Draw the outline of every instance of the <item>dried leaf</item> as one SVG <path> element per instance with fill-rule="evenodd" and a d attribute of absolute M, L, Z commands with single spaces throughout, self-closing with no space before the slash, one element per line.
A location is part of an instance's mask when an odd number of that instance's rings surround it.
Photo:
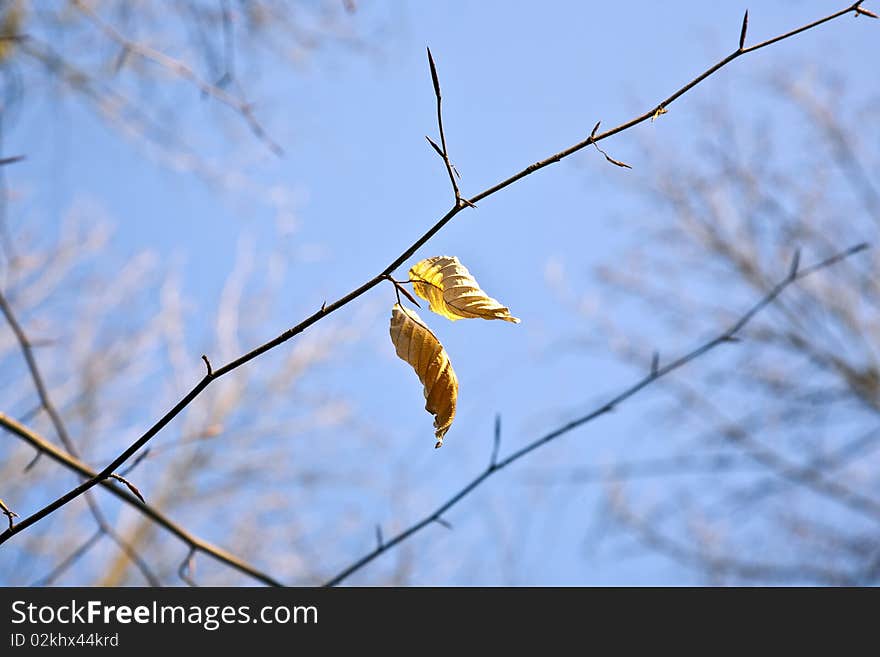
<path fill-rule="evenodd" d="M 436 256 L 420 261 L 409 270 L 409 279 L 413 281 L 416 294 L 429 302 L 431 310 L 453 321 L 465 318 L 500 319 L 514 323 L 520 323 L 519 319 L 510 315 L 510 310 L 485 293 L 467 269 L 456 257 L 444 256 Z"/>
<path fill-rule="evenodd" d="M 414 311 L 405 309 L 396 303 L 392 309 L 390 328 L 390 335 L 398 356 L 412 366 L 424 388 L 423 392 L 426 400 L 425 409 L 435 416 L 434 424 L 437 441 L 435 447 L 440 447 L 455 415 L 458 390 L 458 381 L 447 354 L 439 341 Z"/>

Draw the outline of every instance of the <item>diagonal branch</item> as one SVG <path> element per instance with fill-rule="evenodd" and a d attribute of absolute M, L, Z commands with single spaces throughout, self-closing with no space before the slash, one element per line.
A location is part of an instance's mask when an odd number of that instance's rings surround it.
<path fill-rule="evenodd" d="M 193 550 L 201 552 L 230 567 L 254 579 L 271 586 L 283 586 L 280 582 L 234 555 L 190 533 L 156 509 L 139 501 L 134 495 L 114 484 L 108 477 L 101 481 L 100 485 L 119 499 L 129 505 L 179 539 Z M 65 452 L 14 419 L 0 412 L 0 426 L 23 440 L 39 451 L 63 466 L 90 480 L 97 476 L 94 470 L 76 458 Z"/>
<path fill-rule="evenodd" d="M 0 533 L 0 544 L 62 507 L 109 476 L 137 452 L 207 388 L 210 383 L 296 336 L 327 316 L 352 302 L 382 282 L 434 236 L 461 211 L 498 192 L 519 180 L 553 163 L 558 162 L 590 145 L 631 128 L 653 117 L 691 89 L 735 59 L 855 11 L 862 4 L 861 0 L 856 3 L 816 21 L 769 40 L 747 48 L 739 48 L 676 91 L 666 99 L 645 113 L 597 135 L 591 135 L 586 139 L 541 161 L 537 162 L 469 199 L 462 199 L 463 204 L 456 204 L 428 230 L 408 247 L 382 271 L 333 303 L 324 303 L 317 311 L 286 331 L 205 376 L 172 408 L 131 445 L 92 479 L 83 483 L 40 509 L 17 524 L 13 528 Z"/>
<path fill-rule="evenodd" d="M 614 410 L 617 406 L 653 383 L 721 345 L 735 341 L 739 332 L 762 310 L 772 303 L 788 287 L 800 279 L 834 264 L 867 248 L 866 244 L 860 244 L 837 254 L 810 267 L 799 271 L 793 266 L 786 277 L 776 285 L 727 329 L 722 333 L 662 367 L 652 368 L 649 374 L 595 410 L 564 425 L 535 440 L 499 461 L 492 459 L 489 466 L 434 511 L 373 550 L 343 570 L 327 582 L 326 586 L 337 585 L 387 551 L 438 520 L 447 511 L 496 473 L 550 442 Z"/>
<path fill-rule="evenodd" d="M 7 519 L 9 527 L 12 528 L 14 524 L 14 518 L 19 517 L 19 515 L 13 511 L 0 499 L 0 511 Z"/>
<path fill-rule="evenodd" d="M 33 352 L 32 343 L 18 321 L 10 305 L 4 295 L 0 291 L 0 310 L 5 317 L 17 340 L 25 360 L 42 407 L 48 414 L 59 438 L 67 451 L 75 458 L 79 458 L 78 452 L 57 409 L 52 401 Z M 101 533 L 109 536 L 137 567 L 151 586 L 159 586 L 160 582 L 134 547 L 124 540 L 112 526 L 91 493 L 86 493 L 85 499 Z M 96 541 L 89 544 L 95 545 Z"/>

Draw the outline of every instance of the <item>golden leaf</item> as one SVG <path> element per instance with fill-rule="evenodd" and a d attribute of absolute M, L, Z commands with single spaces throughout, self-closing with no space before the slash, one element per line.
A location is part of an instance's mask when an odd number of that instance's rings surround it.
<path fill-rule="evenodd" d="M 668 113 L 668 110 L 661 106 L 656 109 L 651 118 L 652 123 L 662 115 Z"/>
<path fill-rule="evenodd" d="M 23 21 L 26 8 L 20 0 L 16 0 L 15 2 L 7 3 L 6 13 L 0 21 L 0 33 L 6 37 L 0 40 L 0 63 L 3 63 L 10 58 L 17 44 L 16 37 L 20 36 L 21 28 Z"/>
<path fill-rule="evenodd" d="M 392 309 L 390 328 L 390 335 L 398 356 L 412 366 L 424 388 L 423 392 L 426 400 L 425 409 L 435 416 L 434 425 L 437 442 L 435 447 L 440 447 L 455 415 L 458 390 L 458 381 L 447 354 L 439 341 L 414 311 L 405 309 L 399 304 L 395 304 Z"/>
<path fill-rule="evenodd" d="M 519 324 L 519 319 L 510 315 L 509 309 L 487 295 L 480 287 L 468 270 L 456 257 L 444 256 L 436 256 L 420 261 L 409 270 L 409 278 L 413 283 L 416 294 L 429 302 L 431 310 L 454 321 L 464 318 L 498 319 Z"/>

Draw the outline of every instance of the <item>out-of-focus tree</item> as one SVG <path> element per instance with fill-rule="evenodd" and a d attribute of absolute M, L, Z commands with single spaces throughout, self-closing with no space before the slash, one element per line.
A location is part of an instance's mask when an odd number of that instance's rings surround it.
<path fill-rule="evenodd" d="M 670 402 L 659 407 L 661 420 L 627 449 L 641 457 L 572 472 L 572 481 L 608 481 L 609 491 L 602 523 L 627 530 L 624 535 L 697 571 L 716 583 L 875 583 L 880 575 L 880 324 L 880 259 L 875 251 L 867 258 L 850 261 L 805 281 L 757 320 L 724 353 L 665 380 Z M 697 139 L 671 156 L 646 145 L 644 171 L 635 188 L 646 202 L 627 261 L 610 262 L 598 272 L 605 292 L 619 302 L 627 297 L 649 321 L 636 327 L 608 316 L 591 315 L 590 322 L 602 326 L 601 346 L 612 345 L 627 363 L 646 368 L 659 344 L 671 344 L 724 324 L 738 301 L 768 289 L 785 270 L 795 249 L 807 260 L 831 253 L 842 240 L 876 242 L 880 220 L 880 166 L 877 98 L 855 98 L 846 92 L 845 75 L 802 74 L 793 80 L 788 67 L 769 82 L 767 95 L 749 112 L 739 114 L 722 100 L 695 115 Z M 795 109 L 802 120 L 785 126 L 776 125 L 764 110 L 782 105 Z"/>
<path fill-rule="evenodd" d="M 269 253 L 243 240 L 212 320 L 200 316 L 198 326 L 215 327 L 203 336 L 192 333 L 193 305 L 187 298 L 186 269 L 146 252 L 124 259 L 113 247 L 113 224 L 98 204 L 78 204 L 60 221 L 21 221 L 18 197 L 4 184 L 2 191 L 2 290 L 4 311 L 0 341 L 0 410 L 47 442 L 93 466 L 103 464 L 153 415 L 160 415 L 201 366 L 192 354 L 231 358 L 259 337 L 286 286 L 288 269 L 296 264 L 290 236 L 281 233 Z M 327 46 L 364 50 L 352 2 L 114 2 L 95 0 L 36 3 L 8 0 L 0 3 L 0 130 L 11 131 L 18 117 L 43 103 L 69 98 L 85 104 L 111 128 L 175 169 L 251 192 L 239 166 L 254 151 L 282 153 L 249 92 L 267 55 L 302 64 L 313 50 Z M 352 512 L 320 518 L 287 512 L 286 496 L 271 482 L 284 481 L 303 496 L 330 477 L 340 486 L 364 484 L 356 475 L 325 469 L 332 448 L 314 448 L 307 459 L 290 443 L 298 434 L 345 430 L 351 440 L 361 435 L 345 400 L 332 393 L 317 393 L 302 382 L 357 339 L 348 324 L 316 329 L 271 364 L 218 384 L 175 425 L 174 433 L 146 453 L 131 476 L 148 495 L 151 507 L 247 561 L 271 562 L 271 578 L 291 582 L 319 582 L 316 536 L 335 535 L 356 517 Z M 195 551 L 148 517 L 100 490 L 60 513 L 56 524 L 31 533 L 0 565 L 0 581 L 6 584 L 150 584 L 195 581 L 202 583 L 254 583 L 254 579 Z M 48 456 L 35 459 L 33 449 L 5 428 L 0 443 L 0 496 L 19 505 L 69 487 L 77 478 Z M 219 128 L 214 139 L 200 143 L 193 125 L 207 116 Z M 223 536 L 211 535 L 211 526 L 233 527 Z M 236 497 L 246 485 L 247 501 Z"/>
<path fill-rule="evenodd" d="M 205 118 L 197 102 L 181 107 L 179 91 L 188 87 L 194 99 L 201 97 L 234 117 L 266 147 L 279 154 L 280 147 L 260 120 L 248 86 L 259 83 L 260 58 L 268 54 L 293 64 L 304 63 L 312 52 L 328 45 L 363 50 L 368 47 L 353 17 L 356 4 L 330 1 L 294 2 L 218 0 L 150 1 L 76 0 L 33 3 L 23 0 L 4 0 L 0 5 L 0 65 L 3 69 L 5 113 L 23 101 L 33 103 L 45 94 L 72 94 L 88 103 L 113 126 L 126 133 L 143 138 L 170 154 L 177 154 L 181 167 L 192 157 L 190 135 L 180 121 Z M 237 144 L 236 133 L 231 133 L 223 145 Z M 212 119 L 222 115 L 212 112 Z"/>

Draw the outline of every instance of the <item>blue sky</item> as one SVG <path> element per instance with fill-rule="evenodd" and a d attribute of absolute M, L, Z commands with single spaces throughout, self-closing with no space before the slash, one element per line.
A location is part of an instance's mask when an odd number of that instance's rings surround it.
<path fill-rule="evenodd" d="M 448 144 L 465 194 L 470 196 L 537 160 L 584 138 L 599 119 L 608 128 L 644 111 L 736 46 L 743 10 L 750 8 L 750 43 L 837 10 L 841 3 L 777 1 L 759 3 L 636 2 L 627 4 L 571 2 L 363 3 L 357 16 L 369 47 L 366 53 L 329 46 L 298 67 L 268 59 L 247 89 L 268 132 L 287 149 L 281 160 L 264 151 L 229 111 L 181 90 L 181 120 L 211 152 L 238 165 L 264 189 L 277 189 L 291 207 L 289 281 L 264 335 L 267 340 L 328 300 L 335 299 L 378 272 L 450 207 L 450 192 L 442 164 L 423 139 L 436 134 L 433 97 L 424 50 L 430 45 L 440 73 Z M 326 322 L 360 322 L 356 348 L 316 376 L 310 386 L 346 397 L 360 417 L 385 436 L 378 448 L 345 455 L 382 478 L 387 463 L 397 463 L 417 489 L 392 489 L 369 497 L 369 511 L 387 530 L 430 509 L 483 467 L 489 454 L 495 413 L 503 415 L 505 452 L 579 413 L 640 375 L 600 349 L 572 350 L 559 346 L 591 332 L 590 321 L 553 293 L 545 278 L 549 266 L 563 269 L 567 285 L 589 298 L 593 268 L 621 256 L 632 237 L 627 218 L 646 211 L 626 178 L 639 174 L 609 166 L 599 153 L 588 150 L 538 173 L 461 214 L 407 264 L 431 255 L 457 255 L 477 277 L 484 289 L 510 307 L 523 323 L 448 322 L 421 311 L 451 356 L 461 384 L 458 415 L 442 450 L 435 451 L 420 387 L 408 367 L 396 359 L 386 331 L 394 291 L 382 285 Z M 113 257 L 123 259 L 143 248 L 182 268 L 184 288 L 198 309 L 213 308 L 245 234 L 262 250 L 277 240 L 278 208 L 262 196 L 218 187 L 148 157 L 138 144 L 122 140 L 73 99 L 56 106 L 45 102 L 20 118 L 6 139 L 6 151 L 29 155 L 8 177 L 27 192 L 25 217 L 10 222 L 54 226 L 71 206 L 99 208 L 114 224 Z M 523 476 L 531 467 L 575 465 L 631 455 L 632 435 L 647 431 L 650 390 L 616 414 L 573 434 L 494 479 L 449 515 L 457 531 L 430 528 L 414 541 L 421 559 L 412 577 L 418 584 L 619 584 L 694 583 L 695 576 L 660 557 L 627 557 L 616 550 L 587 550 L 584 544 L 598 500 L 597 489 L 530 485 Z M 740 106 L 744 120 L 752 116 L 770 63 L 810 61 L 821 50 L 832 54 L 840 71 L 862 69 L 878 55 L 876 25 L 848 18 L 741 59 L 682 98 L 661 119 L 603 142 L 610 154 L 641 169 L 641 141 L 679 149 L 691 140 L 695 109 L 722 95 Z M 353 558 L 372 545 L 372 524 L 344 538 Z M 706 334 L 695 332 L 658 345 L 665 353 L 693 344 Z M 631 307 L 602 307 L 596 313 L 626 313 L 624 321 L 642 322 Z M 460 554 L 461 566 L 432 567 L 447 554 Z M 193 349 L 209 328 L 192 325 Z M 785 110 L 776 105 L 775 125 L 786 125 Z M 199 374 L 198 352 L 193 352 L 193 378 Z"/>

